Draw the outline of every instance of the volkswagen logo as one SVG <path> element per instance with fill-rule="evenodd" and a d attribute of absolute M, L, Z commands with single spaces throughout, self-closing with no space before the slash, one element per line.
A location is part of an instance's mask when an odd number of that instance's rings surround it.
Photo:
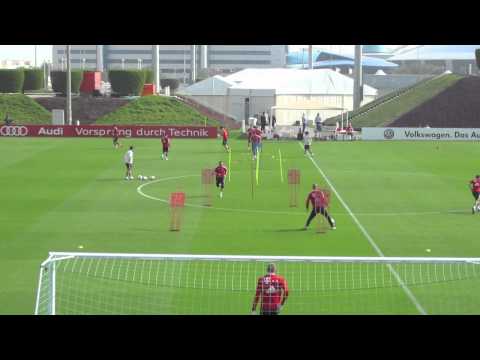
<path fill-rule="evenodd" d="M 386 129 L 384 132 L 384 138 L 387 139 L 393 139 L 395 134 L 394 130 L 392 129 Z"/>
<path fill-rule="evenodd" d="M 17 137 L 23 137 L 27 135 L 28 133 L 28 128 L 24 126 L 9 126 L 3 125 L 5 126 L 0 127 L 0 136 Z"/>

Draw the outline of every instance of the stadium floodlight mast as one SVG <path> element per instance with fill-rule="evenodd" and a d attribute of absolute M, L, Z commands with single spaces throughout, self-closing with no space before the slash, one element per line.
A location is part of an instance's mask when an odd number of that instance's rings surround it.
<path fill-rule="evenodd" d="M 67 78 L 66 85 L 67 89 L 66 108 L 66 116 L 68 124 L 68 125 L 72 125 L 72 110 L 71 89 L 71 45 L 67 45 L 66 47 L 67 65 Z"/>

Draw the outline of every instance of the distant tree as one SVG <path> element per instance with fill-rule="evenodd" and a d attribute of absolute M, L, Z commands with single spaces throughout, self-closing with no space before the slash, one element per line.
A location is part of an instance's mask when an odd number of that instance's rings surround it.
<path fill-rule="evenodd" d="M 475 54 L 476 56 L 476 60 L 477 66 L 480 70 L 480 49 L 476 49 Z"/>

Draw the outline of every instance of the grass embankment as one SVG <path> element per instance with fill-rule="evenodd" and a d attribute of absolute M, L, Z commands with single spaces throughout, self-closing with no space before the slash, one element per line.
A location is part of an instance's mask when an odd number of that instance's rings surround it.
<path fill-rule="evenodd" d="M 126 105 L 119 108 L 113 112 L 97 119 L 96 124 L 149 124 L 182 125 L 204 125 L 206 120 L 206 125 L 217 126 L 218 122 L 216 120 L 210 119 L 176 99 L 157 96 L 148 96 L 137 99 Z"/>
<path fill-rule="evenodd" d="M 391 100 L 389 94 L 385 95 L 385 103 L 380 104 L 371 110 L 360 115 L 353 117 L 352 123 L 355 128 L 364 127 L 370 127 L 383 126 L 387 125 L 402 115 L 410 111 L 418 106 L 434 97 L 455 83 L 463 77 L 459 75 L 449 74 L 419 84 L 408 91 Z M 329 119 L 326 123 L 329 125 L 335 125 L 335 119 Z M 365 110 L 361 108 L 355 112 L 360 113 Z M 371 107 L 371 104 L 367 104 L 362 107 Z"/>
<path fill-rule="evenodd" d="M 8 113 L 10 118 L 13 119 L 15 124 L 42 124 L 51 122 L 51 113 L 32 99 L 29 97 L 22 94 L 0 94 L 0 120 L 3 122 L 7 113 Z"/>

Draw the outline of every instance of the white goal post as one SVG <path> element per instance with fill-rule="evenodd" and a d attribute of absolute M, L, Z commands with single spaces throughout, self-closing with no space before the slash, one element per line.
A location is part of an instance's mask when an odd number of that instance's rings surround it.
<path fill-rule="evenodd" d="M 210 255 L 168 254 L 136 254 L 51 252 L 48 258 L 41 264 L 35 309 L 36 314 L 249 314 L 258 278 L 266 273 L 267 263 L 275 263 L 278 274 L 284 276 L 288 283 L 290 294 L 282 310 L 283 314 L 480 314 L 480 258 L 388 257 L 350 257 Z"/>

